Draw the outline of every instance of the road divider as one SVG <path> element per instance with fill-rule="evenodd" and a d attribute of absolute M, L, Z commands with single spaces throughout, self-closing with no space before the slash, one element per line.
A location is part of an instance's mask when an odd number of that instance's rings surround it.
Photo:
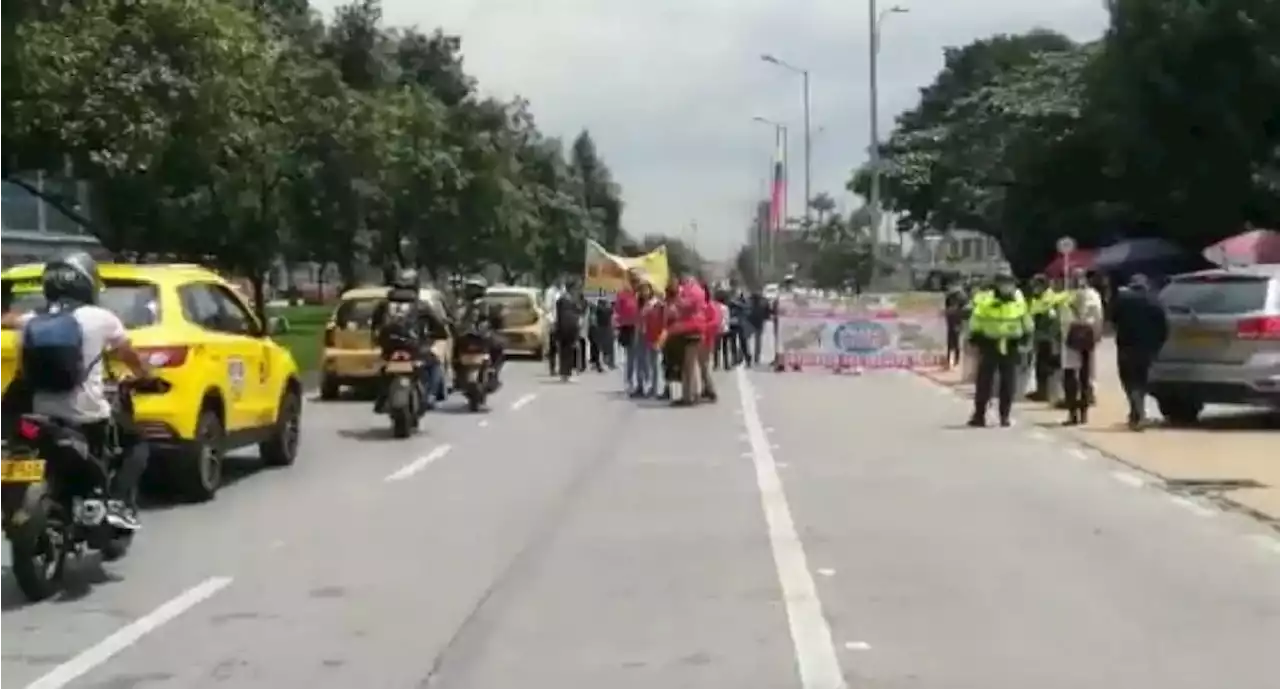
<path fill-rule="evenodd" d="M 389 482 L 400 481 L 411 477 L 445 456 L 452 450 L 452 445 L 444 444 L 434 448 L 427 454 L 412 461 L 385 477 L 384 481 Z"/>

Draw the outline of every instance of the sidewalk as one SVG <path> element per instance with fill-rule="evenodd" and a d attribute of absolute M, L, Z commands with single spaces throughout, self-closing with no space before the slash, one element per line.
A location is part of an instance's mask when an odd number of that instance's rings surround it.
<path fill-rule="evenodd" d="M 1025 420 L 1066 435 L 1138 469 L 1161 478 L 1172 491 L 1206 496 L 1247 512 L 1280 529 L 1280 429 L 1274 415 L 1245 408 L 1208 407 L 1199 426 L 1191 428 L 1171 428 L 1158 423 L 1143 433 L 1130 432 L 1125 425 L 1127 407 L 1117 378 L 1114 347 L 1110 340 L 1103 341 L 1098 352 L 1096 381 L 1097 405 L 1091 410 L 1089 425 L 1072 428 L 1060 426 L 1067 413 L 1042 403 L 1021 401 L 1016 412 Z M 961 383 L 959 371 L 924 373 L 939 384 L 962 388 L 967 396 L 972 396 L 972 386 Z M 1161 419 L 1152 400 L 1147 401 L 1151 419 Z"/>

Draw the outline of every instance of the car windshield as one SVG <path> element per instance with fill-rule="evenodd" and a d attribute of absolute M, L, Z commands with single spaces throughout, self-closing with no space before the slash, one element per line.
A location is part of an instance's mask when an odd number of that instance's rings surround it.
<path fill-rule="evenodd" d="M 490 293 L 485 296 L 485 302 L 501 307 L 504 325 L 508 327 L 523 327 L 537 323 L 537 314 L 535 301 L 530 295 L 519 293 Z"/>
<path fill-rule="evenodd" d="M 1168 284 L 1160 293 L 1160 300 L 1173 312 L 1189 312 L 1199 315 L 1222 315 L 1248 313 L 1265 308 L 1269 283 L 1265 277 L 1241 275 L 1208 275 L 1176 279 Z"/>
<path fill-rule="evenodd" d="M 129 330 L 155 325 L 160 320 L 160 302 L 158 289 L 155 284 L 149 282 L 122 280 L 106 280 L 103 290 L 99 294 L 97 304 L 116 314 Z M 44 307 L 47 303 L 43 295 L 41 285 L 38 281 L 16 281 L 4 280 L 3 285 L 3 312 L 31 313 Z"/>

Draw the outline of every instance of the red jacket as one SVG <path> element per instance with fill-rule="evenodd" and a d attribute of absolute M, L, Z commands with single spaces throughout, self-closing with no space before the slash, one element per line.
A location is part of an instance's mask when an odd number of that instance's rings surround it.
<path fill-rule="evenodd" d="M 636 294 L 630 289 L 625 289 L 618 294 L 615 304 L 615 308 L 614 313 L 618 327 L 629 327 L 637 325 L 640 317 L 640 308 Z"/>
<path fill-rule="evenodd" d="M 670 329 L 673 334 L 692 335 L 703 337 L 706 329 L 705 308 L 706 297 L 705 292 L 695 281 L 687 280 L 679 286 L 676 307 L 676 318 Z"/>
<path fill-rule="evenodd" d="M 640 314 L 640 322 L 645 343 L 651 347 L 657 346 L 666 328 L 666 307 L 660 300 L 654 299 L 642 308 Z"/>
<path fill-rule="evenodd" d="M 704 301 L 703 308 L 703 316 L 705 323 L 705 327 L 703 333 L 703 339 L 705 343 L 713 343 L 720 333 L 722 324 L 720 311 L 715 301 L 709 297 Z"/>

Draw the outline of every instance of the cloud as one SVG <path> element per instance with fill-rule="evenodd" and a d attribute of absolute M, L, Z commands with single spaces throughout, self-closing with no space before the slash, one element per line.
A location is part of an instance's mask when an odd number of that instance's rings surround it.
<path fill-rule="evenodd" d="M 869 140 L 867 5 L 847 0 L 646 0 L 383 0 L 386 22 L 429 30 L 438 27 L 461 36 L 466 69 L 479 79 L 481 90 L 501 98 L 519 94 L 529 99 L 542 130 L 569 139 L 587 127 L 624 191 L 626 228 L 635 234 L 658 232 L 693 236 L 688 227 L 696 220 L 698 246 L 711 257 L 729 257 L 744 240 L 755 201 L 761 196 L 773 149 L 772 132 L 751 118 L 758 115 L 790 123 L 791 209 L 803 208 L 802 90 L 800 77 L 760 60 L 765 51 L 811 71 L 813 129 L 812 192 L 827 191 L 851 206 L 857 203 L 842 190 L 851 170 L 864 159 Z M 882 136 L 887 136 L 894 115 L 911 106 L 941 66 L 943 49 L 996 33 L 1015 33 L 1043 26 L 1082 40 L 1098 36 L 1107 23 L 1103 0 L 931 0 L 902 0 L 911 12 L 888 16 L 883 29 L 879 86 Z M 329 15 L 337 0 L 312 0 L 317 8 Z"/>

